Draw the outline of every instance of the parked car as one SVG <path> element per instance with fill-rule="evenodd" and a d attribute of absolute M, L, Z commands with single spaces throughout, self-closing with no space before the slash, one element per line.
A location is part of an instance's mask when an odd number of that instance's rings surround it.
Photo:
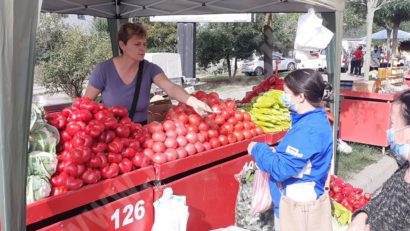
<path fill-rule="evenodd" d="M 264 57 L 262 56 L 256 56 L 252 58 L 252 59 L 244 61 L 244 62 L 241 66 L 241 72 L 245 74 L 246 75 L 255 75 L 259 76 L 264 74 Z M 278 66 L 278 70 L 282 71 L 283 70 L 291 71 L 296 69 L 296 63 L 295 59 L 291 58 L 287 58 L 278 53 L 274 53 L 272 56 L 272 66 L 274 71 L 276 68 L 276 64 L 275 60 L 279 58 L 280 62 Z"/>
<path fill-rule="evenodd" d="M 322 71 L 326 69 L 327 69 L 326 50 L 322 50 L 320 51 L 296 51 L 296 56 L 297 68 L 299 69 L 304 68 L 308 68 Z M 343 47 L 341 57 L 341 72 L 345 73 L 346 72 L 348 71 L 349 67 L 350 60 L 349 59 L 346 51 Z"/>

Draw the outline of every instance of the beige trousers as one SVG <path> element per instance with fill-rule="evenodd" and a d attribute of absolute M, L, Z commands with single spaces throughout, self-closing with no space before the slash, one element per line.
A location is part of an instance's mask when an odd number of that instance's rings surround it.
<path fill-rule="evenodd" d="M 302 202 L 298 202 L 291 199 L 287 197 L 282 195 L 280 202 L 279 209 L 279 217 L 280 231 L 332 231 L 331 203 L 327 192 L 325 192 L 320 198 L 314 201 Z"/>

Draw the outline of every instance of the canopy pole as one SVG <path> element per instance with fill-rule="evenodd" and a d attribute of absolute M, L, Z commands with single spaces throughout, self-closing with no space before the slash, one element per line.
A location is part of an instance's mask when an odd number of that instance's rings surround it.
<path fill-rule="evenodd" d="M 322 16 L 326 24 L 325 26 L 335 34 L 331 41 L 327 50 L 326 56 L 327 62 L 328 80 L 332 85 L 334 94 L 333 99 L 334 100 L 331 107 L 331 111 L 334 117 L 333 130 L 333 155 L 330 173 L 336 175 L 338 167 L 337 145 L 339 122 L 339 116 L 340 94 L 340 86 L 341 64 L 342 45 L 343 29 L 343 11 L 337 11 L 332 13 L 322 13 Z"/>
<path fill-rule="evenodd" d="M 2 39 L 0 51 L 2 54 L 0 57 L 0 90 L 1 94 L 0 101 L 0 216 L 1 228 L 3 231 L 26 230 L 26 185 L 28 142 L 33 85 L 34 71 L 34 60 L 35 37 L 41 4 L 41 0 L 7 0 L 0 2 L 0 31 Z"/>

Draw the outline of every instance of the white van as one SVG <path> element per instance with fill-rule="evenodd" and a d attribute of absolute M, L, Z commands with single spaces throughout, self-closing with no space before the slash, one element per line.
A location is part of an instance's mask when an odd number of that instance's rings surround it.
<path fill-rule="evenodd" d="M 324 49 L 325 50 L 317 51 L 305 51 L 295 50 L 295 57 L 297 64 L 297 69 L 306 68 L 308 68 L 322 71 L 326 69 L 327 69 L 326 50 Z M 341 72 L 346 73 L 349 67 L 349 61 L 348 56 L 346 51 L 343 47 L 342 49 L 341 60 Z"/>

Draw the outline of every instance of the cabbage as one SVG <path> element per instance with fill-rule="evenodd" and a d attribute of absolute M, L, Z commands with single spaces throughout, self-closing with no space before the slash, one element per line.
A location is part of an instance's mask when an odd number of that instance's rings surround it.
<path fill-rule="evenodd" d="M 43 119 L 44 115 L 44 109 L 34 104 L 32 104 L 31 113 L 30 128 L 30 132 L 38 129 L 43 127 L 46 123 Z"/>
<path fill-rule="evenodd" d="M 53 153 L 56 153 L 56 146 L 59 142 L 60 138 L 58 130 L 53 126 L 46 124 L 42 127 L 37 129 L 31 132 L 30 131 L 29 142 L 29 152 L 36 151 L 41 151 Z"/>
<path fill-rule="evenodd" d="M 55 153 L 51 153 L 39 151 L 34 151 L 30 153 L 29 152 L 28 161 L 28 174 L 26 175 L 36 175 L 43 176 L 49 178 L 56 172 L 56 169 L 58 161 L 57 156 Z"/>
<path fill-rule="evenodd" d="M 29 204 L 49 196 L 51 191 L 51 186 L 47 178 L 43 176 L 33 175 L 31 175 L 27 177 L 26 196 L 26 203 Z"/>

